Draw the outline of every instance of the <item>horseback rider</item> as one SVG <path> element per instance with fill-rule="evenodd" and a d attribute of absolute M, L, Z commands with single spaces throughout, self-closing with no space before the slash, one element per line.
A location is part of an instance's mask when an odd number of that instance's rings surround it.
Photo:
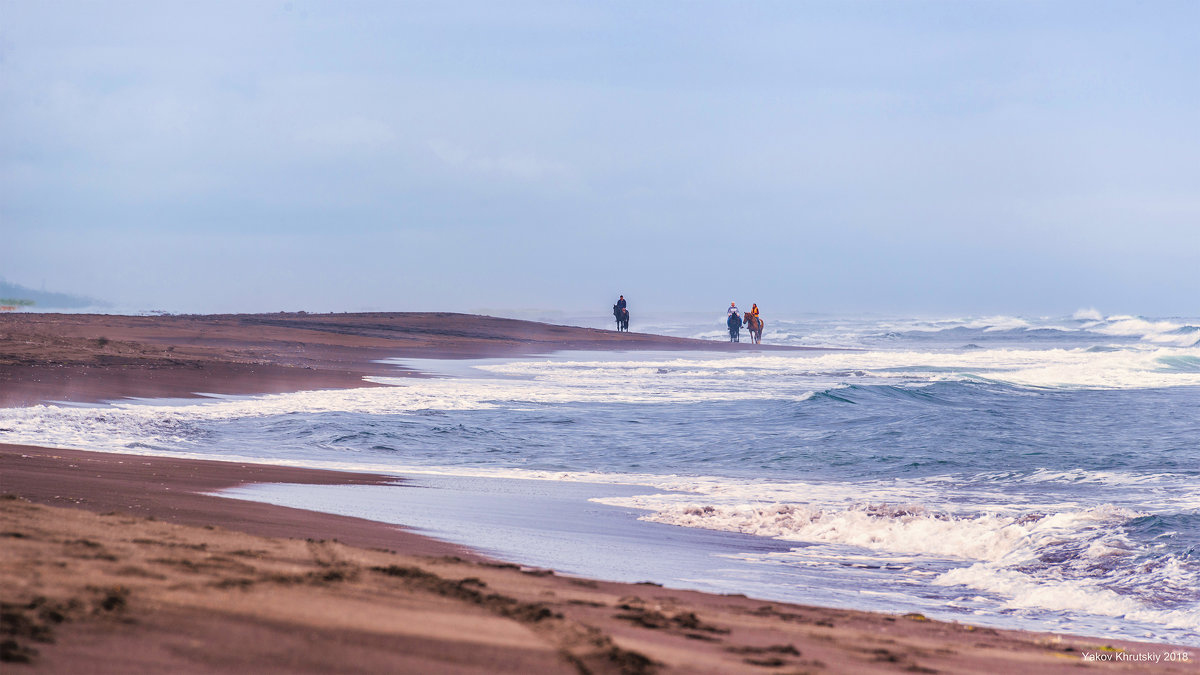
<path fill-rule="evenodd" d="M 743 323 L 750 331 L 752 342 L 760 345 L 762 332 L 765 324 L 759 315 L 759 308 L 755 302 L 750 310 L 745 313 Z"/>
<path fill-rule="evenodd" d="M 742 325 L 742 319 L 739 315 L 735 306 L 731 306 L 727 319 L 727 324 L 730 334 L 730 340 L 735 341 Z"/>
<path fill-rule="evenodd" d="M 734 315 L 738 315 L 739 311 L 735 303 L 731 301 L 730 306 L 727 310 L 727 316 Z"/>
<path fill-rule="evenodd" d="M 618 331 L 628 331 L 629 315 L 627 307 L 627 302 L 622 294 L 613 308 L 613 314 L 616 320 Z"/>

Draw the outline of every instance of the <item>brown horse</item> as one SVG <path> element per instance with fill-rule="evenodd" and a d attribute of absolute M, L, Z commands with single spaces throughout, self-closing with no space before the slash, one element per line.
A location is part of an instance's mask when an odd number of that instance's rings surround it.
<path fill-rule="evenodd" d="M 760 344 L 763 330 L 765 323 L 760 317 L 748 313 L 745 315 L 744 324 L 748 329 L 754 344 Z"/>

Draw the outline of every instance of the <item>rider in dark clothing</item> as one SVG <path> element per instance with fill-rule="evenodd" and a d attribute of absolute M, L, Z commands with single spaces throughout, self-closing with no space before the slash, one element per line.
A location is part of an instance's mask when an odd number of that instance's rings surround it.
<path fill-rule="evenodd" d="M 626 309 L 627 305 L 626 300 L 622 294 L 616 304 L 617 307 L 622 310 Z"/>

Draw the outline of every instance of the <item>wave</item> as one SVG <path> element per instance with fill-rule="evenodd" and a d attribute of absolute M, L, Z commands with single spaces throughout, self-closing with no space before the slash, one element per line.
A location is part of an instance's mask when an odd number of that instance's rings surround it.
<path fill-rule="evenodd" d="M 1011 610 L 1031 610 L 1076 613 L 1117 617 L 1127 621 L 1137 621 L 1193 632 L 1200 631 L 1200 610 L 1193 605 L 1170 608 L 1156 607 L 1142 598 L 1109 588 L 1105 579 L 1051 579 L 1017 569 L 999 567 L 991 563 L 977 563 L 970 566 L 946 572 L 931 583 L 942 586 L 961 586 L 978 591 L 993 593 L 1004 598 L 1006 607 Z M 1181 572 L 1177 561 L 1168 561 L 1159 566 L 1160 572 L 1157 576 L 1169 578 L 1186 577 L 1178 583 L 1197 583 L 1195 571 Z M 1143 588 L 1159 587 L 1142 568 L 1137 572 L 1127 574 L 1135 583 L 1144 584 Z"/>
<path fill-rule="evenodd" d="M 1090 327 L 1089 330 L 1104 335 L 1133 337 L 1146 342 L 1183 347 L 1191 347 L 1200 346 L 1200 326 L 1164 320 L 1149 320 L 1141 317 L 1125 316 L 1116 316 Z"/>
<path fill-rule="evenodd" d="M 907 380 L 906 384 L 925 384 L 943 381 L 988 380 L 1020 386 L 1068 388 L 1150 388 L 1200 385 L 1200 378 L 1179 369 L 1163 370 L 1160 357 L 1200 358 L 1200 350 L 1159 347 L 1095 351 L 1085 348 L 1061 349 L 974 349 L 967 351 L 885 350 L 712 357 L 708 355 L 667 359 L 571 361 L 549 359 L 516 361 L 479 367 L 498 376 L 533 378 L 543 382 L 573 383 L 576 387 L 601 386 L 618 382 L 626 391 L 669 385 L 676 393 L 708 391 L 724 396 L 742 396 L 756 388 L 762 393 L 785 391 L 794 396 L 805 394 L 789 385 L 800 383 L 806 391 L 856 383 L 855 379 L 877 384 L 887 380 Z"/>
<path fill-rule="evenodd" d="M 642 520 L 680 526 L 735 532 L 792 541 L 835 543 L 895 553 L 937 555 L 964 559 L 993 561 L 1005 559 L 1029 545 L 1031 539 L 1061 537 L 1063 533 L 1119 523 L 1142 514 L 1108 505 L 1077 512 L 1054 514 L 1044 513 L 957 515 L 911 503 L 860 504 L 843 507 L 815 506 L 791 503 L 725 505 L 713 503 L 682 503 L 660 495 L 607 499 L 603 503 L 653 511 Z"/>
<path fill-rule="evenodd" d="M 788 403 L 858 403 L 894 401 L 940 406 L 967 403 L 979 395 L 1020 395 L 1022 391 L 1101 389 L 1143 389 L 1200 386 L 1200 348 L 1143 347 L 1110 351 L 1082 349 L 977 349 L 964 351 L 898 350 L 736 354 L 644 355 L 633 359 L 627 354 L 581 354 L 472 364 L 470 377 L 420 379 L 373 377 L 369 380 L 396 386 L 358 389 L 316 391 L 191 402 L 165 401 L 119 402 L 100 407 L 49 405 L 0 410 L 0 441 L 116 450 L 134 444 L 180 450 L 205 441 L 208 425 L 221 420 L 280 418 L 301 414 L 392 415 L 418 414 L 422 411 L 472 411 L 569 404 L 644 405 L 778 401 Z"/>
<path fill-rule="evenodd" d="M 608 504 L 651 510 L 642 520 L 673 525 L 742 533 L 789 541 L 842 545 L 894 555 L 915 555 L 967 562 L 939 575 L 933 583 L 943 586 L 960 586 L 1001 596 L 1008 608 L 1079 612 L 1128 618 L 1192 631 L 1200 629 L 1200 571 L 1194 548 L 1177 547 L 1164 553 L 1161 539 L 1148 543 L 1146 534 L 1172 527 L 1195 533 L 1195 516 L 1155 516 L 1108 504 L 1063 511 L 987 512 L 975 514 L 956 514 L 913 503 L 865 503 L 846 506 L 819 506 L 791 503 L 758 504 L 682 503 L 667 495 L 600 499 Z"/>
<path fill-rule="evenodd" d="M 1088 308 L 1063 317 L 1030 317 L 1010 315 L 975 316 L 935 319 L 891 318 L 870 319 L 777 317 L 769 322 L 763 340 L 770 344 L 873 348 L 925 344 L 962 347 L 967 343 L 1020 343 L 1035 344 L 1044 343 L 1083 347 L 1098 345 L 1140 343 L 1186 347 L 1200 346 L 1200 336 L 1196 332 L 1200 319 L 1159 319 L 1125 315 L 1106 316 L 1097 310 Z M 715 326 L 702 328 L 698 327 L 678 327 L 671 333 L 706 339 L 723 339 L 724 331 Z"/>
<path fill-rule="evenodd" d="M 1187 354 L 1177 354 L 1175 355 L 1166 355 L 1157 357 L 1157 361 L 1162 364 L 1164 370 L 1170 372 L 1200 373 L 1200 356 L 1196 356 Z"/>

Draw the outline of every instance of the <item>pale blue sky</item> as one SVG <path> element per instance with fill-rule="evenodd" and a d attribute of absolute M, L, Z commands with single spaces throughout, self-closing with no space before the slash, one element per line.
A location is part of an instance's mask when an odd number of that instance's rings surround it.
<path fill-rule="evenodd" d="M 438 2 L 0 2 L 0 273 L 10 281 L 96 296 L 129 308 L 183 311 L 563 309 L 604 311 L 621 292 L 642 312 L 696 310 L 757 302 L 767 311 L 1069 314 L 1079 307 L 1149 315 L 1200 314 L 1200 3 L 1192 2 Z"/>

